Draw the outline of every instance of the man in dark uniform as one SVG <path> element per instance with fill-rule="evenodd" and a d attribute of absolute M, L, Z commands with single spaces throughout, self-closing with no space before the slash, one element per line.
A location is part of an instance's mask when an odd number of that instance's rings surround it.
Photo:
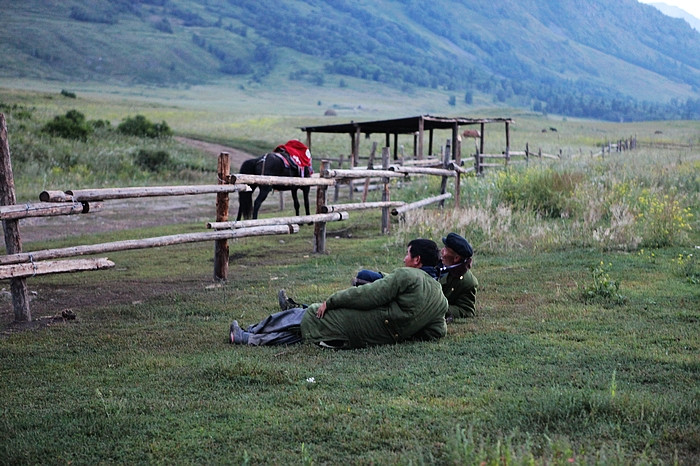
<path fill-rule="evenodd" d="M 475 317 L 475 304 L 478 281 L 471 271 L 473 251 L 471 246 L 466 239 L 455 233 L 450 233 L 442 239 L 444 246 L 440 252 L 442 265 L 438 270 L 440 274 L 439 281 L 442 287 L 443 292 L 449 303 L 449 310 L 445 317 L 448 324 L 456 318 Z"/>

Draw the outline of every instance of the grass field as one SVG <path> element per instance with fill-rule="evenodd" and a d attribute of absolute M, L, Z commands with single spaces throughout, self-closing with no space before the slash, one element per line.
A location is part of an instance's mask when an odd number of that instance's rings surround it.
<path fill-rule="evenodd" d="M 352 215 L 348 222 L 329 225 L 328 255 L 313 255 L 310 227 L 293 236 L 242 239 L 231 242 L 230 280 L 224 285 L 213 283 L 212 244 L 199 244 L 109 254 L 117 266 L 109 271 L 29 278 L 35 324 L 25 329 L 12 324 L 11 304 L 3 300 L 0 342 L 0 462 L 4 464 L 46 463 L 375 464 L 693 464 L 700 462 L 700 276 L 699 249 L 700 163 L 698 122 L 615 124 L 584 121 L 556 121 L 557 134 L 539 132 L 553 121 L 525 115 L 518 119 L 515 142 L 564 148 L 566 157 L 555 165 L 489 172 L 484 178 L 466 178 L 463 184 L 464 208 L 427 209 L 392 224 L 391 235 L 379 236 L 379 213 Z M 277 309 L 277 291 L 284 287 L 297 301 L 314 302 L 345 286 L 360 267 L 388 271 L 401 264 L 406 242 L 417 235 L 438 240 L 448 231 L 458 231 L 471 241 L 476 251 L 474 271 L 480 282 L 476 318 L 454 322 L 442 341 L 338 352 L 306 345 L 260 348 L 232 347 L 225 342 L 231 319 L 251 324 Z M 90 175 L 91 153 L 117 158 L 137 147 L 163 144 L 174 159 L 190 164 L 207 159 L 170 141 L 157 143 L 113 136 L 83 145 L 56 141 L 37 133 L 43 121 L 77 107 L 93 118 L 121 118 L 149 107 L 79 99 L 50 108 L 57 99 L 38 94 L 2 92 L 0 102 L 34 108 L 31 118 L 19 121 L 11 113 L 10 142 L 17 141 L 15 173 L 24 200 L 59 182 L 78 186 L 181 182 L 182 169 L 153 174 L 137 170 L 124 155 L 120 172 L 103 182 Z M 603 140 L 632 135 L 686 143 L 694 140 L 694 149 L 642 149 L 601 159 L 580 156 Z M 234 138 L 273 142 L 299 122 L 286 116 L 240 119 Z M 81 236 L 80 242 L 99 242 L 202 230 L 202 224 L 188 223 Z M 168 122 L 177 132 L 184 133 L 190 113 L 173 103 L 170 118 L 157 103 L 147 117 Z M 45 167 L 33 155 L 60 162 L 56 150 L 78 155 L 76 165 L 56 164 L 55 178 L 38 176 Z M 391 191 L 398 198 L 412 198 L 437 189 L 434 180 Z M 70 238 L 24 244 L 25 251 L 72 244 Z M 211 172 L 187 170 L 188 181 L 210 180 Z M 78 317 L 70 322 L 50 318 L 69 307 Z M 194 132 L 204 137 L 223 138 L 214 125 Z M 332 150 L 345 141 L 319 142 L 320 150 Z M 93 106 L 105 113 L 89 115 Z M 265 215 L 278 215 L 270 205 Z"/>

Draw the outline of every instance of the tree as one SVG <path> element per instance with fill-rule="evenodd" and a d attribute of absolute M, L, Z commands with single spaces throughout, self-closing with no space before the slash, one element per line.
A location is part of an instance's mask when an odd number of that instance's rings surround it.
<path fill-rule="evenodd" d="M 473 93 L 471 90 L 467 90 L 464 97 L 464 103 L 468 105 L 472 105 L 473 103 Z"/>

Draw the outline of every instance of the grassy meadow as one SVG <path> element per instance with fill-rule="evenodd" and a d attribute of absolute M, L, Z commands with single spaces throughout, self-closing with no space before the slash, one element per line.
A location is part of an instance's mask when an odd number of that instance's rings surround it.
<path fill-rule="evenodd" d="M 15 326 L 9 299 L 0 300 L 0 464 L 174 463 L 179 464 L 698 464 L 700 459 L 700 124 L 696 121 L 617 124 L 539 116 L 502 109 L 458 114 L 514 117 L 511 149 L 538 148 L 563 158 L 462 178 L 462 206 L 429 207 L 392 222 L 390 235 L 380 236 L 380 212 L 351 213 L 349 221 L 328 225 L 327 255 L 312 254 L 313 230 L 305 225 L 297 235 L 231 240 L 230 280 L 213 283 L 213 245 L 204 243 L 108 254 L 117 267 L 105 271 L 29 278 L 35 326 Z M 153 90 L 156 100 L 94 90 L 68 99 L 54 90 L 15 91 L 0 88 L 0 111 L 7 116 L 18 202 L 37 201 L 40 190 L 116 186 L 211 183 L 217 160 L 170 139 L 150 140 L 117 134 L 114 128 L 124 118 L 138 114 L 167 123 L 176 133 L 255 150 L 302 135 L 299 126 L 425 114 L 455 114 L 447 108 L 406 113 L 397 107 L 370 114 L 350 112 L 331 121 L 301 107 L 284 112 L 227 109 L 223 99 L 213 109 L 193 104 L 193 93 Z M 314 302 L 347 285 L 359 268 L 390 271 L 401 264 L 407 241 L 418 236 L 438 241 L 450 230 L 468 237 L 476 252 L 473 270 L 480 283 L 476 318 L 456 321 L 440 341 L 340 352 L 309 346 L 246 348 L 227 345 L 229 322 L 254 323 L 277 309 L 277 291 L 284 287 L 297 302 Z M 97 233 L 80 233 L 91 218 L 82 215 L 73 225 L 76 237 L 25 242 L 25 251 L 205 230 L 201 221 Z M 98 129 L 85 142 L 64 140 L 40 132 L 47 120 L 76 108 L 90 119 L 109 119 L 112 127 Z M 692 148 L 659 148 L 642 145 L 634 151 L 591 158 L 600 143 L 635 135 L 643 142 L 693 143 Z M 409 185 L 392 187 L 392 199 L 413 200 L 437 193 L 439 180 L 418 178 Z M 314 135 L 314 158 L 349 152 L 349 138 Z M 153 171 L 138 165 L 134 154 L 142 149 L 167 151 L 171 163 Z M 501 127 L 488 134 L 493 150 L 502 150 Z M 69 322 L 51 317 L 71 308 L 78 318 Z M 277 216 L 276 202 L 268 201 L 264 215 Z M 361 142 L 366 154 L 373 140 Z"/>

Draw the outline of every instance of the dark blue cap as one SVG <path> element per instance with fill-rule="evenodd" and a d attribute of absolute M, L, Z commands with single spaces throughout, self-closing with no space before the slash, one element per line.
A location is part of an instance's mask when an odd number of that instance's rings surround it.
<path fill-rule="evenodd" d="M 445 246 L 451 249 L 464 259 L 470 258 L 473 254 L 473 250 L 471 246 L 466 239 L 459 235 L 455 233 L 449 233 L 447 236 L 442 238 L 442 242 L 443 242 Z"/>

